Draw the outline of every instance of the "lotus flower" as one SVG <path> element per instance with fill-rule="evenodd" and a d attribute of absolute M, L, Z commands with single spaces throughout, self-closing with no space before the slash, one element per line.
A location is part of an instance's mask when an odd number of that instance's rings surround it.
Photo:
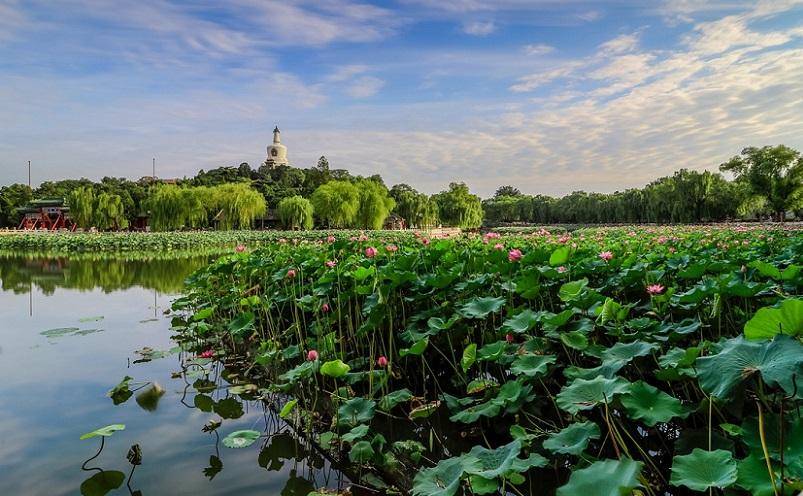
<path fill-rule="evenodd" d="M 336 239 L 334 236 L 330 235 L 327 238 L 327 242 L 332 243 L 334 243 Z"/>
<path fill-rule="evenodd" d="M 513 249 L 508 252 L 508 260 L 511 262 L 518 262 L 522 257 L 523 256 L 521 250 L 517 249 Z"/>
<path fill-rule="evenodd" d="M 387 367 L 388 363 L 388 359 L 384 356 L 379 356 L 377 360 L 377 364 L 380 368 L 384 368 Z"/>
<path fill-rule="evenodd" d="M 567 270 L 568 269 L 564 266 L 560 266 L 556 269 L 558 273 L 565 273 Z"/>
<path fill-rule="evenodd" d="M 665 287 L 659 284 L 651 284 L 646 287 L 646 292 L 652 296 L 658 295 L 664 292 Z"/>
<path fill-rule="evenodd" d="M 335 260 L 329 260 L 325 262 L 326 267 L 331 268 L 335 267 L 337 263 Z"/>
<path fill-rule="evenodd" d="M 321 307 L 322 312 L 327 313 L 330 311 L 330 307 L 328 303 L 324 303 Z"/>
<path fill-rule="evenodd" d="M 598 254 L 598 257 L 606 262 L 611 260 L 613 257 L 613 253 L 610 251 L 603 251 Z"/>
<path fill-rule="evenodd" d="M 385 250 L 392 253 L 397 251 L 398 249 L 398 247 L 397 246 L 393 244 L 388 244 L 390 245 L 386 245 Z"/>
<path fill-rule="evenodd" d="M 504 245 L 502 243 L 498 243 L 494 245 L 494 249 L 497 250 L 504 250 Z"/>
<path fill-rule="evenodd" d="M 214 354 L 213 350 L 211 349 L 209 349 L 204 351 L 198 356 L 201 358 L 212 358 Z"/>
<path fill-rule="evenodd" d="M 307 356 L 307 360 L 310 361 L 316 361 L 318 358 L 318 353 L 316 350 L 312 349 L 308 351 Z"/>
<path fill-rule="evenodd" d="M 297 274 L 296 270 L 294 269 L 289 269 L 286 274 L 287 278 L 294 278 Z"/>
<path fill-rule="evenodd" d="M 370 258 L 374 258 L 376 256 L 378 252 L 376 248 L 370 246 L 366 248 L 364 252 L 366 257 Z"/>
<path fill-rule="evenodd" d="M 514 339 L 514 338 L 513 334 L 509 333 L 507 333 L 505 337 L 506 342 L 509 343 L 513 343 Z"/>
<path fill-rule="evenodd" d="M 236 246 L 235 250 L 237 253 L 241 253 L 245 251 L 246 249 L 245 245 L 240 244 Z"/>

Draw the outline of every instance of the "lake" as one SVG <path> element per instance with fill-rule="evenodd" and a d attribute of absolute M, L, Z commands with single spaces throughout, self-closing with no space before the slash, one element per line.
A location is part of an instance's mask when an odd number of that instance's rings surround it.
<path fill-rule="evenodd" d="M 80 258 L 30 258 L 6 255 L 0 258 L 0 370 L 4 379 L 0 385 L 0 495 L 44 495 L 105 494 L 109 488 L 97 483 L 100 470 L 82 470 L 82 464 L 98 452 L 101 437 L 79 441 L 80 435 L 110 424 L 124 424 L 126 428 L 104 439 L 103 450 L 85 468 L 103 468 L 102 480 L 111 480 L 121 471 L 127 480 L 109 494 L 155 495 L 258 494 L 304 495 L 318 487 L 337 488 L 345 483 L 344 477 L 315 452 L 260 400 L 244 401 L 227 391 L 224 371 L 216 363 L 182 368 L 182 353 L 161 353 L 172 349 L 170 303 L 181 291 L 183 278 L 209 261 L 209 257 L 119 259 L 87 256 Z M 226 449 L 219 440 L 237 429 L 254 429 L 266 434 L 253 445 L 242 449 Z M 132 377 L 128 387 L 133 394 L 117 406 L 107 393 L 126 376 Z M 134 466 L 126 458 L 133 444 L 141 448 L 141 465 Z M 203 432 L 205 424 L 226 417 L 218 431 Z"/>

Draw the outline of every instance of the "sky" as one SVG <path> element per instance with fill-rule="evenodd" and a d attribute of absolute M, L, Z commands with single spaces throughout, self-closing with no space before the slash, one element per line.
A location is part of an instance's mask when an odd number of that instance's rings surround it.
<path fill-rule="evenodd" d="M 247 162 L 256 168 L 265 160 L 274 125 L 279 124 L 292 166 L 309 168 L 324 154 L 333 168 L 345 168 L 358 175 L 381 174 L 388 185 L 405 182 L 428 194 L 443 190 L 453 181 L 463 181 L 484 198 L 506 183 L 529 194 L 561 195 L 577 190 L 608 192 L 641 186 L 681 168 L 712 170 L 745 147 L 783 143 L 803 151 L 803 0 L 746 1 L 556 0 L 276 0 L 179 1 L 147 0 L 0 0 L 0 184 L 27 182 L 27 161 L 32 160 L 33 182 L 74 177 L 139 177 L 151 174 L 151 161 L 155 156 L 159 178 L 192 176 L 199 170 Z"/>

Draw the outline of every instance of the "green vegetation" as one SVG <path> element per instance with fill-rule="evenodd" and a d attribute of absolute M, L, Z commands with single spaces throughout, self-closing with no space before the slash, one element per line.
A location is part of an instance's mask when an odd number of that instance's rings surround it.
<path fill-rule="evenodd" d="M 524 236 L 484 235 L 445 240 L 395 237 L 382 233 L 349 241 L 310 242 L 307 236 L 222 258 L 189 278 L 187 293 L 173 305 L 187 317 L 174 321 L 181 345 L 223 362 L 238 382 L 229 392 L 275 398 L 282 418 L 301 429 L 340 463 L 352 467 L 361 483 L 379 488 L 386 484 L 415 495 L 494 494 L 606 494 L 679 494 L 689 490 L 763 494 L 795 494 L 803 488 L 803 393 L 798 382 L 803 375 L 803 321 L 799 316 L 803 286 L 803 235 L 792 228 L 642 228 L 634 227 Z M 259 434 L 216 425 L 232 447 L 248 446 Z M 194 404 L 218 411 L 217 404 L 198 390 Z"/>
<path fill-rule="evenodd" d="M 279 202 L 277 213 L 283 227 L 293 230 L 301 229 L 308 230 L 312 228 L 313 224 L 313 214 L 314 210 L 311 202 L 303 197 L 297 195 L 295 196 L 286 198 Z"/>
<path fill-rule="evenodd" d="M 233 183 L 214 186 L 180 187 L 173 185 L 159 185 L 143 204 L 149 214 L 151 227 L 156 230 L 173 230 L 189 227 L 195 228 L 215 225 L 224 230 L 248 228 L 255 219 L 265 214 L 266 205 L 263 197 L 245 183 Z"/>

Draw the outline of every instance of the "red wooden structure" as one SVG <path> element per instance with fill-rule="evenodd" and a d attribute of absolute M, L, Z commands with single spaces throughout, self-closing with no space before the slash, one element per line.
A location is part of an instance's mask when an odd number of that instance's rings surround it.
<path fill-rule="evenodd" d="M 74 232 L 76 225 L 69 216 L 69 208 L 61 198 L 48 198 L 50 199 L 34 200 L 24 207 L 17 209 L 23 215 L 18 229 L 31 230 L 35 230 L 39 229 L 53 231 L 61 229 L 67 229 Z"/>

